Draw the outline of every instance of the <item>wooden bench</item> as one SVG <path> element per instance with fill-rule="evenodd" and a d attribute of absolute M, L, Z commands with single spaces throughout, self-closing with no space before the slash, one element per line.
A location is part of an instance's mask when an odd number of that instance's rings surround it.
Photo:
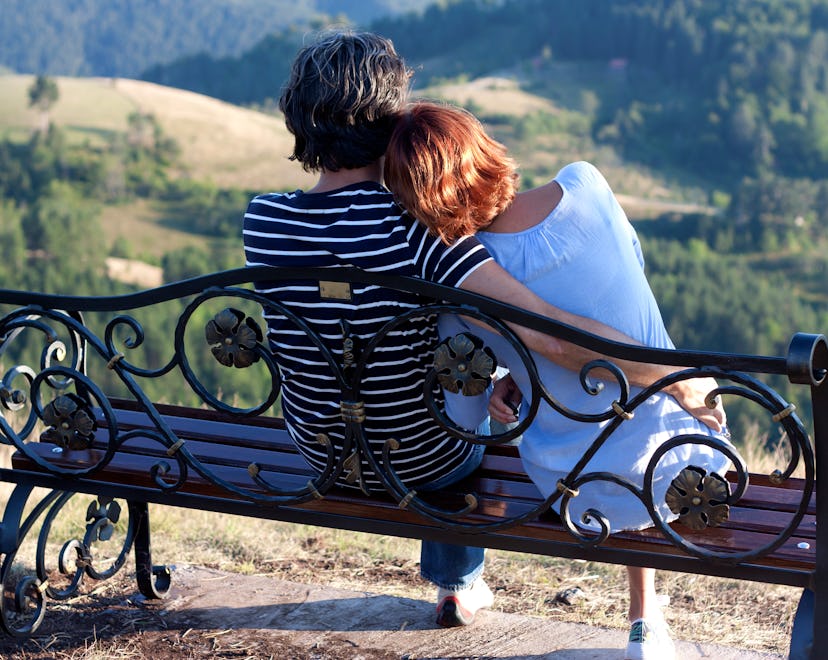
<path fill-rule="evenodd" d="M 3 563 L 2 625 L 10 635 L 31 636 L 42 620 L 48 597 L 67 597 L 50 586 L 48 573 L 18 577 L 10 570 L 23 538 L 50 507 L 58 507 L 76 492 L 97 497 L 88 511 L 86 539 L 67 543 L 61 553 L 62 569 L 79 583 L 83 574 L 101 579 L 117 572 L 134 546 L 138 587 L 147 597 L 162 597 L 170 586 L 170 570 L 152 562 L 148 502 L 403 537 L 435 540 L 548 555 L 782 584 L 817 590 L 815 638 L 819 643 L 820 623 L 828 623 L 828 612 L 819 597 L 826 566 L 818 554 L 815 462 L 810 437 L 790 405 L 754 376 L 784 374 L 812 397 L 816 444 L 826 437 L 828 348 L 822 335 L 795 335 L 787 356 L 780 358 L 640 349 L 607 342 L 493 301 L 405 278 L 390 278 L 345 270 L 323 273 L 327 280 L 367 281 L 414 290 L 439 301 L 437 312 L 451 309 L 487 319 L 508 317 L 616 357 L 687 366 L 686 376 L 702 373 L 729 382 L 725 393 L 747 392 L 759 411 L 778 422 L 788 434 L 794 452 L 791 464 L 775 475 L 754 474 L 737 461 L 736 470 L 726 476 L 731 485 L 728 517 L 719 525 L 692 529 L 685 524 L 693 515 L 641 531 L 587 536 L 549 510 L 552 499 L 545 501 L 523 471 L 515 447 L 489 441 L 483 465 L 470 479 L 437 494 L 421 494 L 391 485 L 389 495 L 368 497 L 353 489 L 319 488 L 322 481 L 301 458 L 278 417 L 217 404 L 196 408 L 155 404 L 135 385 L 131 400 L 95 394 L 93 384 L 75 378 L 75 395 L 59 394 L 57 407 L 33 406 L 33 416 L 53 424 L 42 433 L 26 427 L 24 438 L 2 420 L 7 441 L 16 446 L 10 469 L 0 469 L 0 480 L 16 485 L 4 512 L 0 541 Z M 255 299 L 255 295 L 233 286 L 275 276 L 273 272 L 248 269 L 218 274 L 118 299 L 77 299 L 0 291 L 0 303 L 25 304 L 0 320 L 0 333 L 9 342 L 20 329 L 36 323 L 65 324 L 84 341 L 75 342 L 84 359 L 69 356 L 70 367 L 39 366 L 25 378 L 42 388 L 59 377 L 69 381 L 84 372 L 86 360 L 101 359 L 126 382 L 132 383 L 137 372 L 108 341 L 98 341 L 74 311 L 135 309 L 186 295 L 197 296 L 181 317 L 190 318 L 191 309 L 221 293 Z M 126 501 L 129 516 L 123 546 L 110 566 L 96 566 L 90 547 L 117 515 L 112 498 Z M 0 400 L 8 410 L 24 408 L 31 398 L 5 378 Z M 34 505 L 37 516 L 23 515 L 36 486 L 51 491 Z M 280 278 L 322 277 L 321 272 L 279 273 Z M 787 476 L 796 466 L 804 466 L 805 479 Z M 582 476 L 574 473 L 568 483 L 573 495 Z M 55 428 L 61 420 L 74 428 Z"/>

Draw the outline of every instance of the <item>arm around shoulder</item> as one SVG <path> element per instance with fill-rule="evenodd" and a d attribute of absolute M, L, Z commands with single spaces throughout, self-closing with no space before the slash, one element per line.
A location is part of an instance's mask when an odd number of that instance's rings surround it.
<path fill-rule="evenodd" d="M 592 319 L 572 314 L 546 302 L 514 278 L 495 262 L 487 262 L 475 271 L 461 284 L 461 288 L 516 306 L 609 340 L 638 346 L 642 344 L 611 327 Z M 596 352 L 531 329 L 506 321 L 528 348 L 567 369 L 578 371 L 588 362 L 603 358 L 609 359 L 621 368 L 631 384 L 646 387 L 678 370 L 675 366 L 639 362 L 604 356 Z M 715 386 L 714 379 L 693 379 L 675 383 L 668 390 L 688 412 L 714 430 L 721 430 L 725 420 L 724 412 L 720 404 L 712 408 L 707 406 L 707 395 Z"/>

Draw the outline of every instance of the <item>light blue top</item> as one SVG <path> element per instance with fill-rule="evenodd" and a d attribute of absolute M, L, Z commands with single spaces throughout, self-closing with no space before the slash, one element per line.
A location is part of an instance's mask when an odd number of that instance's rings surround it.
<path fill-rule="evenodd" d="M 529 229 L 515 233 L 480 232 L 477 237 L 502 266 L 542 298 L 569 312 L 596 319 L 651 347 L 674 348 L 644 273 L 641 249 L 634 230 L 601 173 L 587 162 L 566 165 L 555 178 L 564 191 L 559 204 L 544 220 Z M 648 462 L 659 445 L 677 435 L 686 433 L 709 435 L 713 432 L 682 409 L 672 397 L 657 393 L 636 409 L 632 420 L 621 423 L 583 472 L 606 471 L 625 476 L 641 487 Z M 558 480 L 565 477 L 608 422 L 597 424 L 570 420 L 542 402 L 535 420 L 524 434 L 519 450 L 527 473 L 545 496 L 555 491 Z M 586 508 L 596 508 L 609 518 L 613 530 L 642 528 L 653 524 L 644 506 L 626 490 L 612 483 L 595 482 L 585 485 L 570 505 L 571 518 L 577 522 Z M 604 392 L 596 397 L 587 393 L 580 384 L 579 375 L 533 353 L 542 381 L 552 396 L 577 413 L 606 411 L 619 396 L 618 384 L 605 382 Z M 670 482 L 688 463 L 723 474 L 728 468 L 729 458 L 702 445 L 689 444 L 670 451 L 660 462 L 654 477 L 655 504 L 665 521 L 674 518 L 662 499 Z M 458 317 L 446 316 L 439 323 L 442 337 L 468 331 L 481 337 L 495 352 L 499 363 L 507 365 L 525 397 L 532 393 L 527 372 L 509 345 L 500 336 L 467 325 Z M 485 413 L 485 398 L 455 396 L 448 397 L 448 413 L 463 427 L 474 428 Z M 632 397 L 641 390 L 632 387 Z"/>

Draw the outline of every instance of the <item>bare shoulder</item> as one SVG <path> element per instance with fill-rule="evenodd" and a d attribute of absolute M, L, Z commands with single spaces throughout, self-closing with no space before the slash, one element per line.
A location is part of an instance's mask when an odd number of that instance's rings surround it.
<path fill-rule="evenodd" d="M 523 231 L 536 225 L 542 221 L 556 208 L 562 197 L 563 193 L 561 186 L 554 179 L 546 184 L 518 194 L 510 207 L 502 213 L 486 230 L 501 233 L 511 233 Z"/>

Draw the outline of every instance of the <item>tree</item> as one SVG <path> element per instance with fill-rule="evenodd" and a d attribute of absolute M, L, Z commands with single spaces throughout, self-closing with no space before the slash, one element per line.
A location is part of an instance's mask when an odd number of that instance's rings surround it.
<path fill-rule="evenodd" d="M 107 247 L 99 218 L 99 209 L 96 203 L 90 201 L 67 182 L 52 181 L 28 211 L 24 225 L 24 230 L 31 257 L 38 266 L 28 270 L 27 275 L 33 280 L 28 284 L 37 290 L 78 295 L 90 295 L 101 293 L 100 285 L 103 281 L 104 263 L 107 253 Z"/>
<path fill-rule="evenodd" d="M 59 90 L 55 80 L 44 75 L 39 75 L 28 89 L 29 101 L 29 107 L 35 107 L 40 111 L 41 115 L 39 130 L 43 132 L 48 130 L 50 123 L 49 111 L 59 98 Z"/>
<path fill-rule="evenodd" d="M 0 200 L 0 280 L 5 288 L 23 288 L 22 275 L 24 271 L 25 257 L 25 240 L 23 230 L 23 212 L 9 200 Z"/>

